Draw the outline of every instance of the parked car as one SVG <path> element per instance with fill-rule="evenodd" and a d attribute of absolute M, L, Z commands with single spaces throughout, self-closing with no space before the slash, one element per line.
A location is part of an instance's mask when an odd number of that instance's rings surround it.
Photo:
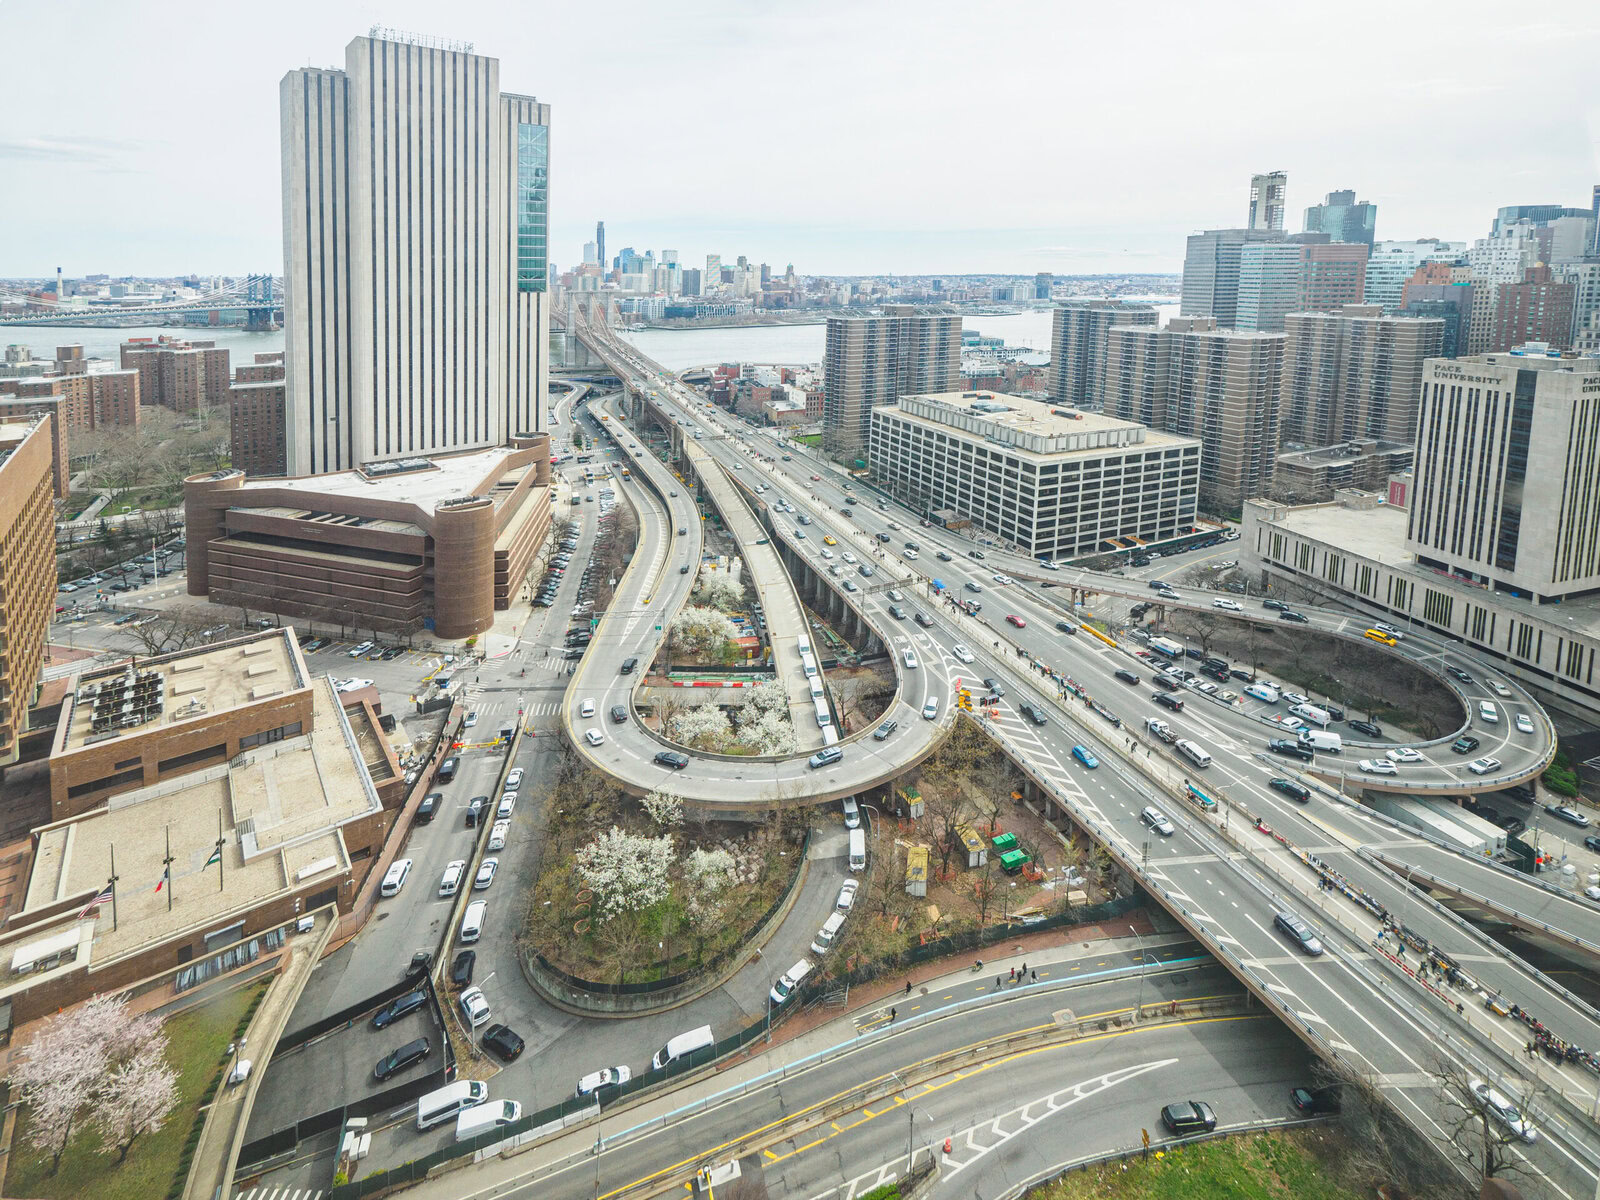
<path fill-rule="evenodd" d="M 415 989 L 394 999 L 380 1009 L 373 1017 L 371 1027 L 376 1030 L 381 1030 L 423 1007 L 427 1001 L 427 992 L 423 989 Z"/>
<path fill-rule="evenodd" d="M 1349 720 L 1345 723 L 1350 728 L 1369 737 L 1377 738 L 1383 735 L 1382 728 L 1374 722 L 1363 720 Z"/>
<path fill-rule="evenodd" d="M 1590 818 L 1568 805 L 1562 804 L 1549 804 L 1544 806 L 1546 812 L 1560 820 L 1579 827 L 1588 827 L 1591 823 Z"/>
<path fill-rule="evenodd" d="M 525 1047 L 525 1041 L 509 1027 L 503 1024 L 494 1024 L 485 1031 L 480 1044 L 504 1062 L 512 1062 L 521 1055 Z"/>

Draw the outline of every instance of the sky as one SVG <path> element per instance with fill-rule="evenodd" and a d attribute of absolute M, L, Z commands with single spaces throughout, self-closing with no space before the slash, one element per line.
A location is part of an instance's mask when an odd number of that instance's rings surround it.
<path fill-rule="evenodd" d="M 0 44 L 7 46 L 5 100 L 0 105 L 0 276 L 215 273 L 282 270 L 278 81 L 297 66 L 342 66 L 346 44 L 374 24 L 464 41 L 501 60 L 501 86 L 551 103 L 551 258 L 561 268 L 576 264 L 598 218 L 606 220 L 608 250 L 675 248 L 690 266 L 711 252 L 819 274 L 1176 272 L 1189 231 L 1243 224 L 1251 173 L 1286 170 L 1291 230 L 1326 191 L 1346 187 L 1378 205 L 1378 238 L 1479 238 L 1501 204 L 1557 203 L 1586 208 L 1600 175 L 1600 4 L 1551 0 L 1524 11 L 1473 1 L 1320 5 L 996 0 L 670 0 L 346 3 L 341 0 L 187 3 L 174 0 L 0 0 Z"/>

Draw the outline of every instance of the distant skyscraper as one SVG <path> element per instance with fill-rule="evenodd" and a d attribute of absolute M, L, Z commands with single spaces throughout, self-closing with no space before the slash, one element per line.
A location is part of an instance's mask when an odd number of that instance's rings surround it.
<path fill-rule="evenodd" d="M 823 434 L 825 452 L 841 462 L 865 457 L 870 438 L 872 407 L 893 402 L 901 395 L 955 391 L 960 387 L 961 316 L 918 313 L 905 305 L 905 310 L 882 316 L 828 318 L 826 335 Z"/>
<path fill-rule="evenodd" d="M 597 243 L 593 241 L 584 242 L 583 251 L 583 261 L 584 265 L 598 265 L 600 261 L 599 256 Z"/>
<path fill-rule="evenodd" d="M 499 60 L 472 53 L 470 47 L 379 37 L 356 37 L 346 49 L 346 68 L 291 70 L 280 85 L 284 208 L 288 473 L 296 475 L 347 469 L 367 461 L 503 444 L 513 433 L 540 429 L 547 386 L 547 188 L 549 107 L 529 97 L 499 93 Z"/>
<path fill-rule="evenodd" d="M 1114 325 L 1129 324 L 1155 326 L 1159 319 L 1158 311 L 1151 306 L 1126 305 L 1114 300 L 1069 301 L 1053 311 L 1050 372 L 1050 397 L 1054 403 L 1078 406 L 1099 407 L 1105 365 L 1106 331 Z"/>
<path fill-rule="evenodd" d="M 610 269 L 610 261 L 607 257 L 606 249 L 605 227 L 603 220 L 597 222 L 595 242 L 597 254 L 596 260 L 604 273 Z"/>
<path fill-rule="evenodd" d="M 1394 314 L 1402 307 L 1404 286 L 1412 277 L 1419 265 L 1425 261 L 1442 261 L 1452 259 L 1465 251 L 1465 243 L 1451 243 L 1433 239 L 1422 239 L 1413 241 L 1381 241 L 1374 243 L 1367 262 L 1363 292 L 1363 303 L 1380 305 L 1387 313 Z"/>
<path fill-rule="evenodd" d="M 1052 272 L 1036 272 L 1034 279 L 1034 300 L 1047 300 L 1051 298 L 1054 277 Z"/>
<path fill-rule="evenodd" d="M 1248 219 L 1245 227 L 1254 230 L 1270 230 L 1281 231 L 1285 229 L 1286 173 L 1282 172 L 1252 175 Z"/>
<path fill-rule="evenodd" d="M 1354 190 L 1329 192 L 1323 204 L 1306 208 L 1304 229 L 1308 232 L 1328 233 L 1334 242 L 1373 244 L 1376 218 L 1376 206 L 1368 202 L 1356 202 Z"/>
<path fill-rule="evenodd" d="M 714 292 L 720 287 L 722 279 L 722 269 L 721 258 L 719 254 L 707 254 L 705 258 L 705 266 L 702 281 L 702 294 L 709 294 Z"/>
<path fill-rule="evenodd" d="M 1309 233 L 1285 242 L 1248 244 L 1241 249 L 1236 322 L 1238 329 L 1273 331 L 1282 330 L 1288 313 L 1298 311 L 1324 311 L 1360 302 L 1363 293 L 1367 249 L 1364 245 L 1300 240 L 1327 236 Z"/>
<path fill-rule="evenodd" d="M 1231 327 L 1236 323 L 1238 298 L 1241 248 L 1248 243 L 1283 241 L 1284 235 L 1276 230 L 1220 229 L 1189 235 L 1183 271 L 1180 312 L 1185 315 L 1214 317 L 1218 327 Z"/>

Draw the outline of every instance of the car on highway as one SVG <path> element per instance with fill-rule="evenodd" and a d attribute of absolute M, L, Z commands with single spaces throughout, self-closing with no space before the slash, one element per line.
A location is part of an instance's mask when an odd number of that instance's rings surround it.
<path fill-rule="evenodd" d="M 1171 837 L 1175 832 L 1175 828 L 1168 817 L 1158 809 L 1152 806 L 1146 806 L 1141 813 L 1141 821 L 1150 828 L 1164 837 Z"/>
<path fill-rule="evenodd" d="M 1047 715 L 1039 706 L 1030 702 L 1025 702 L 1019 706 L 1019 712 L 1032 723 L 1037 726 L 1042 726 L 1048 723 Z"/>
<path fill-rule="evenodd" d="M 596 710 L 596 701 L 592 698 L 586 698 L 581 702 L 579 714 L 580 717 L 590 717 L 594 715 Z"/>
<path fill-rule="evenodd" d="M 1359 765 L 1360 770 L 1368 773 L 1389 776 L 1398 776 L 1398 768 L 1394 762 L 1385 759 L 1376 759 L 1360 760 Z"/>
<path fill-rule="evenodd" d="M 1338 1089 L 1335 1085 L 1312 1089 L 1297 1087 L 1291 1090 L 1291 1104 L 1297 1111 L 1310 1115 L 1337 1113 L 1341 1110 L 1341 1101 Z"/>
<path fill-rule="evenodd" d="M 392 897 L 398 895 L 410 873 L 413 863 L 410 858 L 404 858 L 393 863 L 387 871 L 381 882 L 380 895 L 384 897 Z"/>
<path fill-rule="evenodd" d="M 1013 578 L 1003 573 L 996 573 L 991 576 L 994 582 L 1004 585 L 1009 585 L 1015 582 Z"/>
<path fill-rule="evenodd" d="M 985 677 L 982 681 L 983 686 L 989 694 L 998 697 L 1006 695 L 1006 690 L 1002 683 L 995 678 L 991 677 Z"/>
<path fill-rule="evenodd" d="M 1313 761 L 1315 753 L 1312 748 L 1297 741 L 1285 739 L 1270 739 L 1267 744 L 1267 748 L 1272 752 L 1284 756 L 1298 759 L 1304 761 Z"/>
<path fill-rule="evenodd" d="M 1017 628 L 1025 628 L 1026 624 L 1025 620 L 1016 614 L 1008 614 L 1005 621 Z"/>
<path fill-rule="evenodd" d="M 967 581 L 964 586 L 966 591 L 973 593 L 981 593 L 983 589 L 981 585 L 973 581 Z"/>
<path fill-rule="evenodd" d="M 457 894 L 468 864 L 465 860 L 453 860 L 448 862 L 438 888 L 438 896 L 447 897 Z"/>
<path fill-rule="evenodd" d="M 952 562 L 954 557 L 945 551 L 941 550 L 937 552 L 936 556 L 940 561 L 947 562 Z"/>
<path fill-rule="evenodd" d="M 918 668 L 918 661 L 914 649 L 907 647 L 902 650 L 901 658 L 904 666 L 908 669 L 914 669 Z"/>
<path fill-rule="evenodd" d="M 1516 714 L 1514 719 L 1517 730 L 1523 733 L 1531 733 L 1535 732 L 1534 724 L 1530 716 L 1526 713 L 1520 712 Z"/>
<path fill-rule="evenodd" d="M 933 720 L 937 719 L 939 707 L 939 698 L 936 696 L 930 696 L 925 703 L 922 710 L 922 717 L 926 720 Z"/>
<path fill-rule="evenodd" d="M 1240 612 L 1244 611 L 1243 606 L 1237 602 L 1226 598 L 1218 598 L 1213 600 L 1213 607 L 1221 610 Z"/>
<path fill-rule="evenodd" d="M 1289 610 L 1285 610 L 1278 613 L 1279 619 L 1295 623 L 1309 623 L 1309 619 L 1305 615 L 1295 611 Z"/>
<path fill-rule="evenodd" d="M 1472 735 L 1463 735 L 1451 744 L 1451 749 L 1458 754 L 1469 754 L 1476 750 L 1481 744 L 1479 739 Z"/>
<path fill-rule="evenodd" d="M 625 706 L 620 704 L 610 706 L 609 713 L 610 718 L 613 723 L 625 723 L 627 719 L 627 710 Z"/>
<path fill-rule="evenodd" d="M 604 743 L 605 739 L 604 733 L 600 729 L 592 728 L 585 732 L 585 739 L 588 744 L 592 746 L 598 746 Z"/>
<path fill-rule="evenodd" d="M 973 662 L 975 657 L 969 647 L 962 643 L 957 643 L 952 648 L 952 653 L 958 660 L 964 664 L 969 664 Z"/>
<path fill-rule="evenodd" d="M 887 599 L 895 603 L 903 603 L 905 598 L 904 595 L 900 590 L 891 588 L 886 593 Z"/>
<path fill-rule="evenodd" d="M 1072 756 L 1088 769 L 1096 769 L 1100 764 L 1098 758 L 1085 746 L 1080 744 L 1072 746 Z"/>
<path fill-rule="evenodd" d="M 480 891 L 488 889 L 492 884 L 498 869 L 499 863 L 498 858 L 490 856 L 484 859 L 480 866 L 473 883 L 473 890 Z"/>
<path fill-rule="evenodd" d="M 606 1087 L 617 1087 L 631 1080 L 631 1068 L 625 1064 L 588 1073 L 578 1081 L 575 1093 L 578 1097 L 586 1096 Z"/>
<path fill-rule="evenodd" d="M 826 747 L 809 757 L 808 763 L 812 769 L 820 768 L 840 761 L 843 756 L 843 750 L 836 746 Z"/>
<path fill-rule="evenodd" d="M 1504 1126 L 1521 1141 L 1532 1144 L 1537 1138 L 1537 1132 L 1513 1101 L 1481 1079 L 1473 1078 L 1468 1081 L 1468 1089 L 1474 1100 L 1494 1119 Z"/>
<path fill-rule="evenodd" d="M 1289 606 L 1283 602 L 1275 599 L 1266 599 L 1262 602 L 1265 609 L 1277 611 L 1281 612 L 1289 610 Z"/>
<path fill-rule="evenodd" d="M 1590 835 L 1583 838 L 1583 844 L 1585 848 L 1600 854 L 1600 836 Z"/>
<path fill-rule="evenodd" d="M 680 770 L 686 767 L 689 761 L 687 756 L 679 752 L 667 750 L 656 752 L 653 760 L 656 764 Z"/>
<path fill-rule="evenodd" d="M 1417 763 L 1426 761 L 1423 755 L 1415 749 L 1408 747 L 1400 747 L 1385 751 L 1385 756 L 1395 763 Z"/>
<path fill-rule="evenodd" d="M 1200 1101 L 1186 1101 L 1166 1105 L 1161 1111 L 1162 1124 L 1175 1136 L 1186 1136 L 1215 1130 L 1217 1123 L 1216 1115 L 1208 1102 Z"/>
<path fill-rule="evenodd" d="M 900 605 L 894 604 L 890 604 L 887 610 L 892 618 L 899 620 L 904 620 L 906 616 L 905 610 Z"/>
<path fill-rule="evenodd" d="M 1463 669 L 1456 667 L 1447 667 L 1446 672 L 1459 682 L 1466 684 L 1471 684 L 1475 682 L 1474 678 L 1470 673 Z"/>
<path fill-rule="evenodd" d="M 837 540 L 831 535 L 825 535 L 823 539 L 824 545 L 832 547 L 838 544 Z"/>
<path fill-rule="evenodd" d="M 1369 737 L 1381 737 L 1383 733 L 1381 726 L 1374 722 L 1353 719 L 1346 722 L 1348 727 Z"/>
<path fill-rule="evenodd" d="M 1292 780 L 1279 777 L 1275 777 L 1269 780 L 1269 786 L 1297 801 L 1304 802 L 1309 800 L 1311 793 L 1306 787 Z"/>
<path fill-rule="evenodd" d="M 508 1063 L 513 1061 L 521 1055 L 525 1047 L 524 1039 L 515 1033 L 510 1027 L 503 1024 L 494 1024 L 485 1031 L 480 1044 L 502 1061 Z"/>
<path fill-rule="evenodd" d="M 874 732 L 874 739 L 881 741 L 885 740 L 894 733 L 898 726 L 898 722 L 892 719 L 882 723 Z"/>
<path fill-rule="evenodd" d="M 1324 953 L 1324 947 L 1312 926 L 1296 914 L 1285 911 L 1278 911 L 1274 918 L 1274 925 L 1297 943 L 1308 955 L 1319 956 Z"/>
<path fill-rule="evenodd" d="M 841 553 L 841 557 L 845 563 L 854 565 L 859 561 L 853 554 L 847 551 Z"/>
<path fill-rule="evenodd" d="M 1544 806 L 1545 811 L 1560 820 L 1578 827 L 1588 827 L 1591 823 L 1590 818 L 1572 807 L 1562 804 L 1549 804 Z"/>
<path fill-rule="evenodd" d="M 505 780 L 504 786 L 504 790 L 509 791 L 514 791 L 519 788 L 524 776 L 524 769 L 520 767 L 516 767 L 509 772 Z"/>
<path fill-rule="evenodd" d="M 495 822 L 492 827 L 488 847 L 489 851 L 498 851 L 505 847 L 509 832 L 510 824 L 509 820 Z"/>

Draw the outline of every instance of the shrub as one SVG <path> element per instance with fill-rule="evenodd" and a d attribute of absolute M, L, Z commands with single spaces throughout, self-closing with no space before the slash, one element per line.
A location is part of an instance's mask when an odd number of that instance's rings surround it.
<path fill-rule="evenodd" d="M 1552 761 L 1543 774 L 1542 781 L 1547 788 L 1561 796 L 1571 798 L 1579 796 L 1579 782 L 1578 775 L 1566 751 L 1559 746 Z"/>

